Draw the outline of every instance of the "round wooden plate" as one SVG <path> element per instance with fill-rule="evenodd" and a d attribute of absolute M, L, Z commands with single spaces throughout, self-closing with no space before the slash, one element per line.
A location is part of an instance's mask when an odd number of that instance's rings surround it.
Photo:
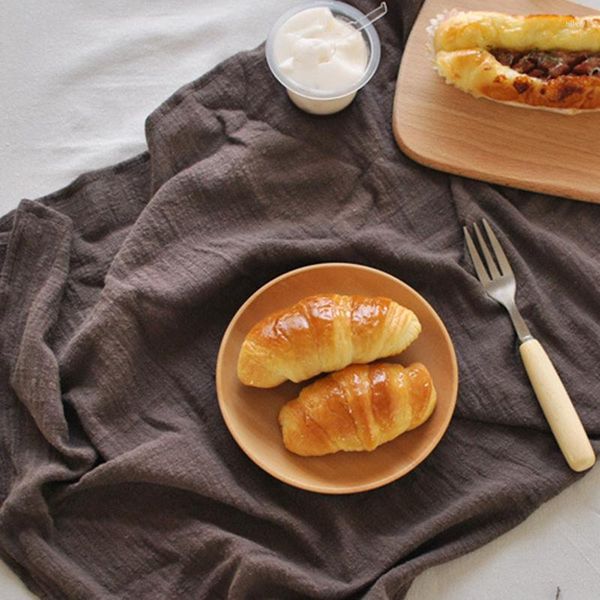
<path fill-rule="evenodd" d="M 360 265 L 344 263 L 326 263 L 304 267 L 285 274 L 269 282 L 252 295 L 237 312 L 224 334 L 217 360 L 216 381 L 219 404 L 224 420 L 232 435 L 243 451 L 260 467 L 283 482 L 309 491 L 332 494 L 354 493 L 373 489 L 396 480 L 414 468 L 432 452 L 447 428 L 455 407 L 458 383 L 457 363 L 453 346 L 444 324 L 430 305 L 414 290 L 399 280 L 381 271 Z M 237 361 L 243 339 L 254 324 L 274 311 L 295 303 L 304 297 L 320 293 L 353 294 L 388 297 L 413 310 L 424 328 L 418 339 L 401 355 L 386 360 L 407 364 L 419 360 L 429 369 L 438 395 L 437 405 L 430 419 L 421 427 L 402 435 L 370 452 L 341 452 L 321 457 L 300 457 L 286 450 L 283 444 L 277 417 L 282 405 L 295 397 L 306 383 L 294 384 L 289 382 L 272 389 L 261 389 L 244 386 L 237 378 Z"/>

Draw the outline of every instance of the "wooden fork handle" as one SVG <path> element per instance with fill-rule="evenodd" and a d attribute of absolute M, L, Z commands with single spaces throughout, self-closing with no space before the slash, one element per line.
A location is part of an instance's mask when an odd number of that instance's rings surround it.
<path fill-rule="evenodd" d="M 520 347 L 520 354 L 537 398 L 557 442 L 569 466 L 575 471 L 583 471 L 592 467 L 596 459 L 595 454 L 579 417 L 565 388 L 549 357 L 539 342 L 533 338 L 522 343 Z"/>

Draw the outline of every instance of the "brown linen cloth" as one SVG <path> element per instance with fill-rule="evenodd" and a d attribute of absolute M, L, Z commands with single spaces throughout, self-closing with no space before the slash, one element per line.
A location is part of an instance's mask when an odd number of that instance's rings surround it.
<path fill-rule="evenodd" d="M 383 61 L 374 79 L 345 112 L 326 118 L 314 118 L 294 108 L 267 69 L 262 48 L 235 56 L 167 100 L 147 121 L 148 152 L 111 168 L 84 175 L 67 188 L 35 202 L 27 201 L 0 221 L 1 422 L 0 553 L 36 593 L 45 598 L 402 598 L 416 575 L 429 566 L 462 555 L 508 530 L 578 477 L 568 469 L 545 422 L 520 363 L 511 324 L 502 308 L 484 296 L 465 256 L 460 225 L 484 216 L 496 224 L 519 279 L 519 305 L 534 334 L 541 338 L 570 391 L 596 449 L 600 449 L 600 347 L 600 305 L 597 292 L 600 279 L 599 206 L 495 187 L 431 171 L 408 160 L 395 146 L 390 128 L 392 98 L 401 51 L 420 3 L 391 1 L 390 14 L 377 25 L 383 40 Z M 223 424 L 215 396 L 214 375 L 217 350 L 227 324 L 243 300 L 271 278 L 299 266 L 324 261 L 351 261 L 386 270 L 420 291 L 441 314 L 457 347 L 461 380 L 457 413 L 440 445 L 420 467 L 396 482 L 371 492 L 345 496 L 326 496 L 302 491 L 279 482 L 253 464 L 238 447 Z M 366 12 L 375 2 L 356 2 Z"/>

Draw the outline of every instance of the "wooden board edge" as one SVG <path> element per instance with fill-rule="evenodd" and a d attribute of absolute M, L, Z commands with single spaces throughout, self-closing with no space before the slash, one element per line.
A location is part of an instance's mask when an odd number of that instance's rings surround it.
<path fill-rule="evenodd" d="M 464 167 L 454 167 L 453 165 L 440 162 L 422 156 L 405 144 L 393 123 L 392 127 L 396 142 L 402 152 L 411 160 L 426 167 L 439 171 L 478 181 L 499 185 L 541 194 L 583 202 L 600 203 L 600 193 L 591 195 L 585 194 L 579 190 L 575 191 L 559 185 L 546 186 L 533 184 L 529 185 L 521 180 L 508 177 L 493 177 L 486 173 Z"/>

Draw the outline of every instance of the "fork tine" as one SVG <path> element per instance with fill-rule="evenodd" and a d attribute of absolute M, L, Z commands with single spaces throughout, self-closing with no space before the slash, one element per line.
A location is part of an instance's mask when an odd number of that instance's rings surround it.
<path fill-rule="evenodd" d="M 485 229 L 490 241 L 501 270 L 503 275 L 513 274 L 513 272 L 509 262 L 500 244 L 491 227 L 485 219 L 483 219 L 483 225 Z"/>
<path fill-rule="evenodd" d="M 480 281 L 484 285 L 490 282 L 490 279 L 482 262 L 479 255 L 472 238 L 468 231 L 466 227 L 463 227 L 463 230 L 467 246 L 469 252 L 478 277 Z"/>
<path fill-rule="evenodd" d="M 492 280 L 500 277 L 500 273 L 489 250 L 488 246 L 483 237 L 478 226 L 474 222 L 474 228 L 482 251 L 490 274 Z"/>

